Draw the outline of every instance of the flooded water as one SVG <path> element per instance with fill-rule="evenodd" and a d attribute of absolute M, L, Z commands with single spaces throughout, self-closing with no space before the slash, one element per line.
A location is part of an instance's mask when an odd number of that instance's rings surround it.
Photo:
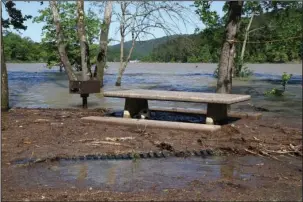
<path fill-rule="evenodd" d="M 74 188 L 102 188 L 103 190 L 128 192 L 132 191 L 157 190 L 176 188 L 182 188 L 187 186 L 194 181 L 199 181 L 205 183 L 222 179 L 246 181 L 247 186 L 256 186 L 261 184 L 263 179 L 257 176 L 262 175 L 262 166 L 266 170 L 270 166 L 280 166 L 281 162 L 260 157 L 253 156 L 237 157 L 222 157 L 197 158 L 199 157 L 183 158 L 178 158 L 174 157 L 170 158 L 158 159 L 122 160 L 101 160 L 69 161 L 63 160 L 50 163 L 42 163 L 33 165 L 25 168 L 15 167 L 15 181 L 22 187 L 31 188 L 29 187 L 42 186 L 53 188 L 67 187 Z M 300 159 L 293 159 L 283 164 L 298 169 L 302 168 Z M 272 175 L 279 175 L 276 170 L 272 169 Z"/>
<path fill-rule="evenodd" d="M 182 188 L 187 186 L 194 181 L 200 181 L 204 183 L 222 179 L 246 181 L 248 186 L 256 186 L 262 182 L 262 179 L 257 176 L 263 173 L 261 166 L 278 166 L 281 162 L 254 156 L 236 157 L 224 157 L 201 158 L 196 157 L 186 158 L 176 158 L 176 157 L 160 159 L 142 159 L 134 161 L 130 160 L 103 160 L 69 161 L 63 160 L 51 163 L 41 163 L 25 168 L 15 167 L 15 179 L 19 186 L 28 188 L 38 186 L 46 186 L 50 188 L 70 187 L 85 188 L 101 188 L 105 190 L 126 192 L 133 191 L 140 191 L 152 189 L 159 190 L 174 188 Z M 288 166 L 302 168 L 301 164 L 299 159 L 292 159 L 292 162 L 287 162 Z M 277 174 L 275 170 L 273 170 L 273 175 Z"/>
<path fill-rule="evenodd" d="M 249 102 L 238 104 L 231 106 L 235 110 L 240 110 L 253 111 L 253 109 L 248 103 L 269 110 L 269 112 L 264 112 L 265 115 L 275 115 L 284 116 L 296 119 L 302 119 L 302 64 L 252 64 L 248 67 L 256 73 L 251 80 L 247 81 L 233 80 L 233 93 L 250 94 L 253 98 Z M 135 89 L 135 88 L 179 91 L 202 92 L 215 92 L 216 80 L 212 74 L 217 65 L 215 64 L 201 64 L 157 63 L 133 63 L 128 66 L 122 80 L 122 87 L 114 87 L 119 63 L 109 63 L 109 67 L 106 71 L 104 79 L 104 91 L 108 90 L 123 89 Z M 40 107 L 51 108 L 74 108 L 81 107 L 82 101 L 79 95 L 73 95 L 69 94 L 67 74 L 58 72 L 58 69 L 48 70 L 44 64 L 8 64 L 8 70 L 10 94 L 10 103 L 11 107 L 23 107 L 36 108 Z M 88 99 L 89 108 L 111 108 L 117 110 L 121 110 L 124 105 L 124 99 L 112 98 L 105 98 L 101 94 L 91 94 Z M 281 75 L 284 72 L 295 74 L 287 87 L 286 96 L 277 98 L 271 97 L 265 97 L 262 93 L 275 87 L 280 87 Z M 192 103 L 152 101 L 149 103 L 151 107 L 179 107 L 199 109 L 206 107 L 204 105 Z"/>

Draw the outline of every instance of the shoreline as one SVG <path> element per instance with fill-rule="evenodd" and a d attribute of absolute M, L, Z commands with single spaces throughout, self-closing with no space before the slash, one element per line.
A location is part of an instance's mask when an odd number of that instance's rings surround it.
<path fill-rule="evenodd" d="M 276 117 L 268 118 L 261 118 L 260 120 L 242 119 L 222 127 L 220 131 L 211 133 L 207 132 L 181 131 L 170 129 L 161 129 L 148 127 L 142 128 L 80 121 L 82 117 L 91 116 L 103 116 L 109 111 L 102 109 L 91 109 L 87 110 L 79 109 L 33 109 L 15 108 L 1 114 L 2 146 L 2 200 L 41 200 L 41 198 L 51 201 L 84 200 L 98 201 L 103 200 L 109 201 L 126 200 L 181 200 L 256 200 L 256 195 L 259 200 L 266 201 L 273 198 L 281 200 L 291 199 L 296 201 L 302 197 L 302 184 L 301 177 L 303 168 L 288 162 L 302 162 L 302 128 L 298 125 L 294 126 L 287 125 L 283 120 Z M 171 150 L 175 152 L 189 151 L 213 151 L 215 155 L 223 155 L 231 159 L 225 169 L 234 168 L 254 173 L 251 178 L 261 183 L 257 187 L 249 185 L 251 181 L 224 177 L 210 182 L 197 178 L 182 188 L 158 189 L 148 188 L 142 191 L 121 192 L 115 189 L 109 189 L 99 186 L 90 187 L 83 184 L 85 177 L 60 187 L 60 183 L 64 181 L 57 171 L 60 164 L 60 159 L 72 159 L 67 161 L 72 165 L 79 166 L 84 159 L 83 165 L 99 161 L 95 160 L 87 160 L 95 154 L 109 155 L 112 160 L 121 154 L 138 154 L 151 151 L 159 153 Z M 263 159 L 264 164 L 254 163 L 250 165 L 242 165 L 237 161 L 242 156 L 255 156 Z M 59 183 L 57 187 L 44 186 L 46 182 L 43 176 L 35 173 L 38 168 L 42 171 L 51 174 L 51 181 Z M 37 159 L 37 163 L 20 165 L 15 165 L 14 161 L 20 159 Z M 132 162 L 123 159 L 121 166 Z M 38 178 L 27 177 L 30 170 L 33 175 Z M 109 160 L 104 160 L 105 165 L 111 165 Z M 112 173 L 111 179 L 116 179 L 116 174 Z M 114 165 L 120 165 L 116 159 L 111 161 L 115 161 Z M 41 178 L 43 183 L 36 181 Z M 166 158 L 156 158 L 160 161 Z M 179 158 L 181 162 L 185 156 Z M 118 139 L 129 138 L 123 141 Z M 281 175 L 285 178 L 276 178 Z M 217 190 L 212 193 L 208 190 Z M 138 159 L 137 164 L 141 163 Z"/>

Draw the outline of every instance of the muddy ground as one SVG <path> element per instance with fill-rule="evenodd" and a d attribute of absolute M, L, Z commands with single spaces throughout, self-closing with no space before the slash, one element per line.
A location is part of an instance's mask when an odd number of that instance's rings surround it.
<path fill-rule="evenodd" d="M 164 129 L 129 127 L 86 122 L 81 121 L 81 117 L 93 115 L 102 116 L 106 111 L 101 109 L 97 110 L 35 109 L 12 109 L 8 112 L 3 112 L 1 119 L 2 141 L 2 200 L 6 201 L 27 200 L 45 200 L 49 201 L 58 200 L 67 200 L 71 201 L 80 200 L 101 200 L 105 201 L 116 200 L 137 200 L 141 201 L 152 200 L 283 200 L 302 200 L 302 166 L 291 166 L 280 159 L 281 155 L 301 161 L 302 151 L 302 134 L 301 121 L 289 123 L 281 118 L 274 117 L 257 120 L 241 119 L 231 124 L 223 126 L 222 130 L 213 133 L 180 131 Z M 230 179 L 222 179 L 209 183 L 197 180 L 189 184 L 186 188 L 169 190 L 164 192 L 149 190 L 134 193 L 120 192 L 109 192 L 101 189 L 75 188 L 49 188 L 38 186 L 34 188 L 26 188 L 19 186 L 15 179 L 13 160 L 25 158 L 50 158 L 58 156 L 74 156 L 92 154 L 105 154 L 152 151 L 159 151 L 164 149 L 158 146 L 161 142 L 171 145 L 175 151 L 191 149 L 191 150 L 212 149 L 218 154 L 233 155 L 246 155 L 250 154 L 264 156 L 270 161 L 276 162 L 261 167 L 256 165 L 249 168 L 258 171 L 263 181 L 262 185 L 250 186 L 245 181 Z M 130 137 L 134 138 L 123 141 L 114 141 L 115 145 L 110 143 L 109 138 Z"/>

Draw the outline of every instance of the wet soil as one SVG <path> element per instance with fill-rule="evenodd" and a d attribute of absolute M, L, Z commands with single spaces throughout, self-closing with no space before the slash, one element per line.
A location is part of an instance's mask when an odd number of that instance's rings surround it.
<path fill-rule="evenodd" d="M 223 126 L 221 130 L 213 133 L 191 132 L 163 129 L 130 127 L 84 122 L 79 118 L 86 116 L 103 116 L 107 111 L 100 109 L 89 110 L 71 109 L 13 109 L 8 112 L 3 112 L 1 117 L 2 143 L 2 200 L 6 201 L 13 200 L 45 200 L 49 201 L 58 200 L 110 200 L 140 200 L 243 200 L 302 200 L 302 166 L 291 162 L 302 162 L 301 156 L 302 152 L 302 134 L 301 121 L 289 123 L 279 117 L 263 118 L 259 120 L 241 119 L 231 124 Z M 264 156 L 266 163 L 249 165 L 245 167 L 257 176 L 259 182 L 253 185 L 247 180 L 225 177 L 216 179 L 211 182 L 197 179 L 190 182 L 187 186 L 180 188 L 172 188 L 160 190 L 155 188 L 134 192 L 110 191 L 96 187 L 47 187 L 39 185 L 33 186 L 23 186 L 15 180 L 17 175 L 17 168 L 11 163 L 15 160 L 26 158 L 52 158 L 58 156 L 72 156 L 92 154 L 113 154 L 135 152 L 159 151 L 165 149 L 174 149 L 175 151 L 213 149 L 216 154 L 227 156 L 242 156 L 249 155 Z M 236 166 L 243 168 L 239 162 Z"/>

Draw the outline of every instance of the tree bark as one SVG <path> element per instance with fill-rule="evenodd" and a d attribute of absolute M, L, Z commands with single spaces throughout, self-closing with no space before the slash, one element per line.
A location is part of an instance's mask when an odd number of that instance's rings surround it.
<path fill-rule="evenodd" d="M 91 73 L 88 68 L 89 58 L 89 48 L 88 44 L 86 40 L 85 28 L 84 23 L 84 1 L 82 0 L 78 0 L 77 3 L 78 22 L 78 35 L 80 43 L 81 62 L 82 72 L 82 80 L 85 81 L 90 79 Z"/>
<path fill-rule="evenodd" d="M 107 1 L 106 4 L 104 14 L 104 18 L 103 22 L 101 26 L 100 41 L 100 48 L 98 53 L 96 66 L 95 73 L 98 80 L 100 80 L 101 86 L 103 86 L 104 69 L 105 69 L 107 58 L 108 37 L 111 20 L 112 14 L 112 1 Z"/>
<path fill-rule="evenodd" d="M 0 26 L 1 36 L 1 110 L 4 111 L 8 110 L 9 106 L 9 97 L 8 82 L 8 78 L 6 64 L 4 56 L 3 33 L 2 29 L 2 25 Z M 2 6 L 1 4 L 0 12 L 0 16 L 2 16 Z"/>
<path fill-rule="evenodd" d="M 246 45 L 249 33 L 250 27 L 252 23 L 254 17 L 254 13 L 253 13 L 250 19 L 249 23 L 246 28 L 244 41 L 242 46 L 240 58 L 241 62 L 241 67 L 243 64 L 244 58 L 245 48 L 246 50 Z"/>
<path fill-rule="evenodd" d="M 219 64 L 217 87 L 216 92 L 219 93 L 231 93 L 232 87 L 232 74 L 234 62 L 235 47 L 235 43 L 234 43 L 237 32 L 237 28 L 239 25 L 241 19 L 241 15 L 243 3 L 243 1 L 230 1 L 229 4 L 229 14 L 227 24 L 226 23 L 225 38 L 222 47 L 220 59 Z"/>
<path fill-rule="evenodd" d="M 120 24 L 120 38 L 121 36 L 120 43 L 120 66 L 117 79 L 115 85 L 117 86 L 121 86 L 122 76 L 124 72 L 126 67 L 124 59 L 124 50 L 125 32 L 125 21 L 126 9 L 127 5 L 126 2 L 122 2 L 121 5 L 121 10 L 122 18 Z"/>
<path fill-rule="evenodd" d="M 122 64 L 120 61 L 120 66 L 117 79 L 116 84 L 116 86 L 121 86 L 121 82 L 123 74 L 125 70 L 130 59 L 132 53 L 135 46 L 135 42 L 134 33 L 131 35 L 133 35 L 132 40 L 132 45 L 127 57 L 126 62 L 125 60 Z"/>
<path fill-rule="evenodd" d="M 64 36 L 62 30 L 60 22 L 60 18 L 56 1 L 55 0 L 51 0 L 50 3 L 51 11 L 52 9 L 54 23 L 56 27 L 56 33 L 58 50 L 59 52 L 60 58 L 63 64 L 69 78 L 69 80 L 79 80 L 72 69 L 72 66 L 69 60 L 66 50 L 66 44 L 64 40 Z"/>

